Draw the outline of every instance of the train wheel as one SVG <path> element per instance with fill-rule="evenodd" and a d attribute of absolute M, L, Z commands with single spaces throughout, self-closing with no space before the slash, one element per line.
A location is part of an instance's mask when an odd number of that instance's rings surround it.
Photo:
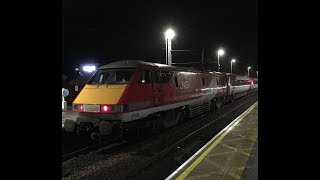
<path fill-rule="evenodd" d="M 100 135 L 99 131 L 92 131 L 90 134 L 91 139 L 95 141 L 101 140 L 99 139 L 101 138 Z"/>
<path fill-rule="evenodd" d="M 223 100 L 224 99 L 220 98 L 216 101 L 216 108 L 219 109 L 223 104 Z"/>
<path fill-rule="evenodd" d="M 212 99 L 210 103 L 210 111 L 214 112 L 216 108 L 216 103 L 215 99 Z"/>
<path fill-rule="evenodd" d="M 169 128 L 174 126 L 178 124 L 180 117 L 181 113 L 179 109 L 175 109 L 166 111 L 161 115 L 163 115 L 162 122 L 164 123 L 162 123 L 164 128 Z"/>
<path fill-rule="evenodd" d="M 180 114 L 179 123 L 181 123 L 185 121 L 187 114 L 186 108 L 184 107 L 180 110 Z"/>
<path fill-rule="evenodd" d="M 234 102 L 234 96 L 232 95 L 231 97 L 230 95 L 231 101 L 230 100 L 231 103 Z"/>

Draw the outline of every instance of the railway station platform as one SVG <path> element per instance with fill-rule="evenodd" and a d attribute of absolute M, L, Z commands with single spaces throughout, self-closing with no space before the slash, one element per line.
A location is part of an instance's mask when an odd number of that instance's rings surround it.
<path fill-rule="evenodd" d="M 258 106 L 258 102 L 257 102 L 234 120 L 225 128 L 198 151 L 170 175 L 166 178 L 167 180 L 176 179 L 222 179 L 226 180 L 243 179 L 247 180 L 258 179 Z"/>

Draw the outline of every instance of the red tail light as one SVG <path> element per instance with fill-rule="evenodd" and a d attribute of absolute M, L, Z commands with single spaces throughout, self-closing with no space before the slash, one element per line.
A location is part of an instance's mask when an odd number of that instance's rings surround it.
<path fill-rule="evenodd" d="M 101 105 L 100 108 L 101 108 L 101 112 L 108 112 L 112 111 L 112 106 L 108 105 Z"/>

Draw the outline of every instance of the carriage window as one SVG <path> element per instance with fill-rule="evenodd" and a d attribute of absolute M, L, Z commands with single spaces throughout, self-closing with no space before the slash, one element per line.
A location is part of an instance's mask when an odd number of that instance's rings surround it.
<path fill-rule="evenodd" d="M 224 77 L 220 77 L 220 82 L 223 87 L 226 83 L 226 78 Z"/>
<path fill-rule="evenodd" d="M 94 74 L 88 82 L 88 84 L 126 84 L 129 82 L 134 71 L 134 69 L 100 69 Z"/>
<path fill-rule="evenodd" d="M 203 77 L 202 79 L 202 83 L 203 87 L 205 85 L 205 81 Z"/>
<path fill-rule="evenodd" d="M 141 75 L 141 77 L 139 81 L 139 83 L 145 84 L 146 82 L 146 84 L 151 82 L 150 75 L 150 71 L 143 71 Z"/>
<path fill-rule="evenodd" d="M 151 71 L 153 82 L 154 83 L 160 83 L 159 75 L 159 71 Z"/>
<path fill-rule="evenodd" d="M 237 81 L 236 80 L 232 80 L 232 85 L 236 86 L 237 85 Z"/>
<path fill-rule="evenodd" d="M 175 82 L 177 88 L 178 86 L 178 77 L 175 77 Z"/>
<path fill-rule="evenodd" d="M 169 72 L 162 71 L 161 74 L 161 78 L 160 76 L 161 82 L 162 83 L 168 83 L 169 81 L 173 75 L 173 73 Z"/>
<path fill-rule="evenodd" d="M 239 80 L 235 80 L 235 81 L 234 85 L 237 86 L 241 85 L 238 83 L 240 83 Z"/>

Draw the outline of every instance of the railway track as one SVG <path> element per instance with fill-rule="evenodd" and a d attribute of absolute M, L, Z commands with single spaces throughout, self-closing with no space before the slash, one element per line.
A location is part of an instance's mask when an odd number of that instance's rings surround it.
<path fill-rule="evenodd" d="M 74 157 L 76 157 L 80 155 L 84 155 L 85 154 L 103 147 L 110 146 L 112 146 L 112 143 L 118 143 L 120 140 L 116 138 L 114 138 L 107 141 L 102 142 L 98 142 L 92 145 L 93 144 L 89 144 L 83 147 L 83 145 L 77 148 L 74 149 L 77 149 L 71 152 L 63 153 L 62 158 L 62 162 L 63 162 Z M 191 120 L 184 122 L 184 123 L 182 128 L 179 127 L 179 129 L 175 128 L 177 132 L 175 133 L 178 133 L 186 128 L 189 128 L 190 126 L 194 126 L 195 122 L 196 124 L 197 122 Z M 223 106 L 216 112 L 214 112 L 218 114 L 221 113 L 227 109 L 229 109 L 228 108 L 230 104 L 227 105 Z M 233 103 L 235 103 L 239 100 L 237 100 Z M 193 119 L 197 117 L 192 118 Z M 124 144 L 123 142 L 122 144 Z"/>
<path fill-rule="evenodd" d="M 118 154 L 124 153 L 121 157 L 129 155 L 125 162 L 131 162 L 126 164 L 126 167 L 121 167 L 121 161 L 117 159 L 117 153 L 116 155 L 111 151 L 107 151 L 105 157 L 94 157 L 97 159 L 104 159 L 107 161 L 114 161 L 115 165 L 110 166 L 110 171 L 101 173 L 97 172 L 90 175 L 85 175 L 86 171 L 82 172 L 83 176 L 75 176 L 77 179 L 92 177 L 117 179 L 125 179 L 129 177 L 134 177 L 148 167 L 172 152 L 178 147 L 182 147 L 192 138 L 196 139 L 197 138 L 203 140 L 203 137 L 210 136 L 201 134 L 206 129 L 214 125 L 216 129 L 217 133 L 222 129 L 227 122 L 221 123 L 229 114 L 239 109 L 249 103 L 257 99 L 256 95 L 252 94 L 245 98 L 241 98 L 233 102 L 222 107 L 218 111 L 193 118 L 176 127 L 170 129 L 165 132 L 148 138 L 142 142 L 138 142 L 137 144 L 126 145 L 125 148 L 120 148 Z M 103 147 L 108 146 L 108 144 L 98 144 L 68 154 L 65 158 L 66 159 L 84 154 Z M 66 171 L 72 174 L 78 167 L 75 164 L 74 167 Z M 132 154 L 138 155 L 137 159 L 138 160 L 133 160 Z M 202 118 L 205 117 L 214 115 L 217 118 Z M 87 164 L 98 163 L 93 160 Z M 134 166 L 129 164 L 134 161 Z M 100 170 L 105 171 L 106 167 Z M 201 124 L 198 119 L 201 118 Z M 68 178 L 68 175 L 63 176 Z M 78 160 L 82 162 L 84 160 Z M 70 164 L 68 166 L 74 166 Z M 117 167 L 118 165 L 122 168 Z"/>
<path fill-rule="evenodd" d="M 110 146 L 110 148 L 115 146 L 111 146 L 113 145 L 120 145 L 124 143 L 122 142 L 117 144 L 114 142 L 119 142 L 119 140 L 118 138 L 114 138 L 107 141 L 96 143 L 98 144 L 91 145 L 87 147 L 79 149 L 69 153 L 62 155 L 62 162 L 63 162 L 74 157 L 76 157 L 80 155 L 83 155 L 90 152 L 101 148 L 104 147 Z"/>
<path fill-rule="evenodd" d="M 186 142 L 190 143 L 192 138 L 196 139 L 196 136 L 200 136 L 197 138 L 202 139 L 204 136 L 200 134 L 207 128 L 209 128 L 216 122 L 224 118 L 230 114 L 231 113 L 242 107 L 252 101 L 257 99 L 258 98 L 254 97 L 253 98 L 233 108 L 225 113 L 221 113 L 219 117 L 204 125 L 192 132 L 188 135 L 180 140 L 174 143 L 168 147 L 157 153 L 153 155 L 153 156 L 139 164 L 138 164 L 133 168 L 129 170 L 124 173 L 120 173 L 122 174 L 114 179 L 130 179 L 140 172 L 147 168 L 149 166 L 156 163 L 158 160 L 164 157 L 171 152 L 178 149 L 176 148 L 179 147 L 183 147 Z M 188 124 L 191 125 L 192 123 Z M 218 134 L 218 133 L 219 132 L 215 133 Z M 227 109 L 226 107 L 225 110 Z"/>

